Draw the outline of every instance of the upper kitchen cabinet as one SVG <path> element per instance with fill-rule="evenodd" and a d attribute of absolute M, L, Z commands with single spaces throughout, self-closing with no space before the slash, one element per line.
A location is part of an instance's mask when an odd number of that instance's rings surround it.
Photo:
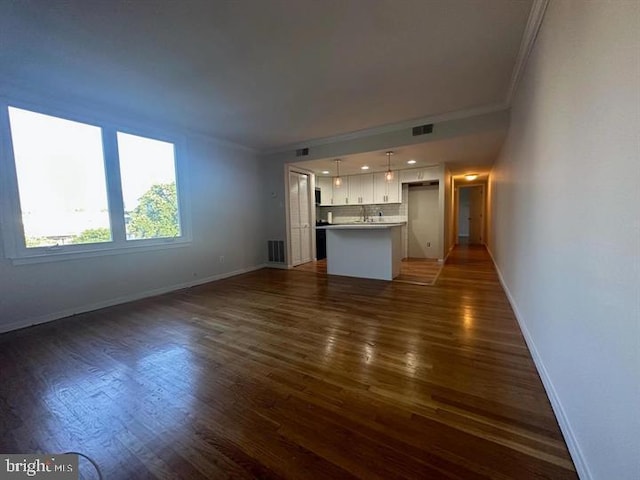
<path fill-rule="evenodd" d="M 432 167 L 419 168 L 402 170 L 398 173 L 400 173 L 400 179 L 401 183 L 408 183 L 426 181 L 436 181 L 440 179 L 441 170 L 440 166 L 434 166 Z"/>
<path fill-rule="evenodd" d="M 373 174 L 365 174 L 359 175 L 349 176 L 349 187 L 348 204 L 370 204 L 374 203 L 374 178 Z"/>
<path fill-rule="evenodd" d="M 401 185 L 398 176 L 399 171 L 395 173 L 391 181 L 387 183 L 385 176 L 385 172 L 380 172 L 373 175 L 374 179 L 373 183 L 374 189 L 374 199 L 373 203 L 377 204 L 392 203 L 402 203 L 401 194 Z"/>
<path fill-rule="evenodd" d="M 332 178 L 332 188 L 333 194 L 332 201 L 331 205 L 346 205 L 350 204 L 349 197 L 349 187 L 351 178 L 347 176 L 341 176 L 341 186 L 336 186 L 333 182 Z"/>
<path fill-rule="evenodd" d="M 333 177 L 326 177 L 316 176 L 316 187 L 320 189 L 321 193 L 321 206 L 329 206 L 333 204 Z"/>

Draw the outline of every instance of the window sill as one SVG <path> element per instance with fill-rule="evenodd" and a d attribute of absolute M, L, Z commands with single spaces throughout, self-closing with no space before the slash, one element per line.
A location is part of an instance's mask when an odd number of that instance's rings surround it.
<path fill-rule="evenodd" d="M 72 260 L 96 257 L 128 254 L 159 250 L 187 247 L 192 243 L 190 239 L 180 239 L 178 240 L 169 240 L 162 242 L 146 243 L 138 245 L 112 246 L 89 247 L 85 250 L 77 251 L 65 251 L 47 250 L 30 253 L 16 257 L 11 257 L 12 265 L 22 265 L 53 262 Z"/>

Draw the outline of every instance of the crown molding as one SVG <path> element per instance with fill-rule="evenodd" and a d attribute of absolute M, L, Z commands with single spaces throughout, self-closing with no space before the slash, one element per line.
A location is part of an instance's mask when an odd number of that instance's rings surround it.
<path fill-rule="evenodd" d="M 203 140 L 225 147 L 243 151 L 256 155 L 262 154 L 263 152 L 259 150 L 248 145 L 237 143 L 233 141 L 220 137 L 214 135 L 205 131 L 189 129 L 189 127 L 187 127 L 188 136 L 197 137 Z"/>
<path fill-rule="evenodd" d="M 463 119 L 504 110 L 508 108 L 507 104 L 503 102 L 488 104 L 488 105 L 417 118 L 395 123 L 369 128 L 332 136 L 319 138 L 303 142 L 299 142 L 263 150 L 262 153 L 268 155 L 288 152 L 302 148 L 310 148 L 328 144 L 343 142 L 362 138 L 369 137 L 411 128 L 417 125 Z"/>
<path fill-rule="evenodd" d="M 115 108 L 103 102 L 89 100 L 85 98 L 75 96 L 73 93 L 63 93 L 52 98 L 31 86 L 19 83 L 0 76 L 0 99 L 8 103 L 17 101 L 46 109 L 50 109 L 73 116 L 86 117 L 77 121 L 87 121 L 91 119 L 105 121 L 123 127 L 127 126 L 131 128 L 142 127 L 142 131 L 148 128 L 152 130 L 173 131 L 186 137 L 199 138 L 223 147 L 241 150 L 256 155 L 260 154 L 260 151 L 247 145 L 237 143 L 232 141 L 195 128 L 188 124 L 179 123 L 169 119 L 155 117 L 147 113 L 129 109 Z"/>
<path fill-rule="evenodd" d="M 264 149 L 260 149 L 219 137 L 202 130 L 196 130 L 187 125 L 180 126 L 188 134 L 199 137 L 224 146 L 241 150 L 254 154 L 269 155 L 287 152 L 301 148 L 308 148 L 335 143 L 344 142 L 398 131 L 422 124 L 435 123 L 462 119 L 500 111 L 510 108 L 515 93 L 531 52 L 544 17 L 549 0 L 533 0 L 533 2 L 525 28 L 505 99 L 504 101 L 471 108 L 411 119 L 331 136 Z M 24 96 L 24 84 L 17 88 L 15 83 L 0 77 L 0 90 L 7 90 L 10 96 L 17 90 Z M 131 116 L 140 118 L 140 114 Z M 30 90 L 26 95 L 31 96 Z"/>
<path fill-rule="evenodd" d="M 483 106 L 413 119 L 332 136 L 314 139 L 304 142 L 298 142 L 263 150 L 261 153 L 267 155 L 289 152 L 301 148 L 310 148 L 322 145 L 347 141 L 396 131 L 422 124 L 456 120 L 509 109 L 515 92 L 517 88 L 540 29 L 549 0 L 534 0 L 529 14 L 508 88 L 504 101 Z"/>
<path fill-rule="evenodd" d="M 540 29 L 549 0 L 534 0 L 530 12 L 525 28 L 514 68 L 505 100 L 505 104 L 510 107 L 524 70 Z"/>

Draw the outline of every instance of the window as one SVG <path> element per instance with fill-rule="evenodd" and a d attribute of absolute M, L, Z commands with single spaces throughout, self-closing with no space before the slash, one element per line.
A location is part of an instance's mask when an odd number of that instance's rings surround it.
<path fill-rule="evenodd" d="M 16 260 L 29 259 L 36 261 L 67 257 L 112 253 L 133 248 L 157 248 L 186 242 L 184 214 L 181 208 L 176 142 L 120 131 L 110 125 L 88 124 L 12 106 L 5 106 L 0 115 L 7 115 L 0 133 L 7 139 L 0 163 L 2 187 L 2 228 L 7 256 Z"/>
<path fill-rule="evenodd" d="M 83 243 L 108 242 L 112 240 L 109 219 L 101 130 L 96 127 L 10 107 L 9 113 L 15 164 L 26 248 Z"/>
<path fill-rule="evenodd" d="M 126 236 L 128 240 L 170 237 L 179 237 L 181 231 L 179 221 L 175 171 L 174 146 L 170 143 L 118 132 L 117 137 L 125 216 Z"/>

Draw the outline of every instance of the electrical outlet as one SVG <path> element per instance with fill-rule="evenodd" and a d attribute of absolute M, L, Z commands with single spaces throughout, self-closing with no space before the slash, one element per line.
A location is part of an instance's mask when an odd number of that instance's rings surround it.
<path fill-rule="evenodd" d="M 431 245 L 431 243 L 429 242 L 427 242 L 427 247 L 430 247 Z"/>
<path fill-rule="evenodd" d="M 224 255 L 221 255 L 219 258 L 219 263 L 224 263 L 225 259 Z"/>

